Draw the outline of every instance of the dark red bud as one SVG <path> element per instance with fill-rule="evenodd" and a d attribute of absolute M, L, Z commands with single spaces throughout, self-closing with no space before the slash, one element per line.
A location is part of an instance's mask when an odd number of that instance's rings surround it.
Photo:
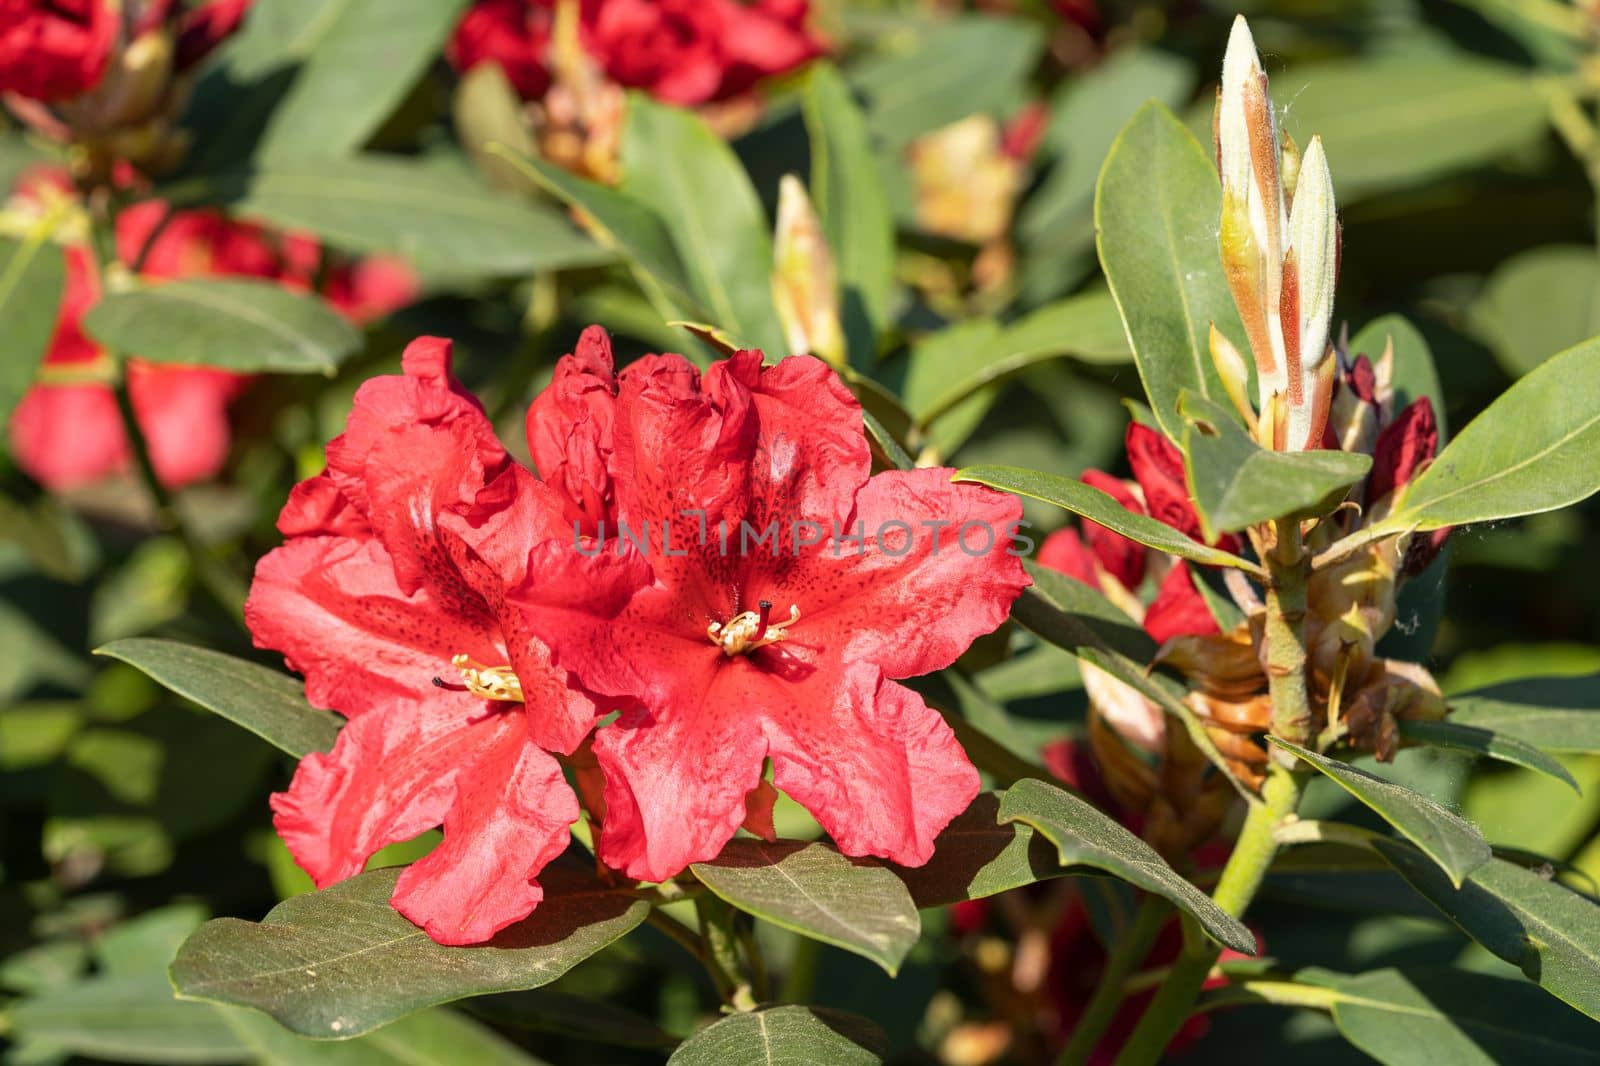
<path fill-rule="evenodd" d="M 1434 561 L 1442 550 L 1452 532 L 1453 526 L 1424 533 L 1414 534 L 1407 544 L 1405 555 L 1400 564 L 1400 578 L 1408 578 L 1418 576 Z"/>
<path fill-rule="evenodd" d="M 1438 446 L 1438 428 L 1431 402 L 1426 396 L 1410 404 L 1380 433 L 1374 448 L 1373 465 L 1367 484 L 1368 503 L 1382 499 L 1398 488 L 1407 484 L 1436 453 Z"/>

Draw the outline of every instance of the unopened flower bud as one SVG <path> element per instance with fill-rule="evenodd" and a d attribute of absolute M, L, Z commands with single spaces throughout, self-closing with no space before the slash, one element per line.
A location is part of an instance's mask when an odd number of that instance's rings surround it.
<path fill-rule="evenodd" d="M 1437 451 L 1439 439 L 1437 422 L 1430 398 L 1420 397 L 1402 411 L 1398 417 L 1380 433 L 1373 449 L 1373 465 L 1367 481 L 1367 496 L 1369 505 L 1383 499 L 1410 482 L 1433 458 Z"/>
<path fill-rule="evenodd" d="M 1248 367 L 1242 355 L 1227 337 L 1212 324 L 1209 333 L 1209 349 L 1215 367 L 1230 400 L 1253 433 L 1257 422 L 1256 414 L 1250 403 L 1247 390 L 1249 375 Z"/>
<path fill-rule="evenodd" d="M 819 220 L 803 184 L 791 174 L 781 180 L 776 229 L 772 283 L 774 301 L 787 338 L 790 354 L 812 354 L 837 367 L 845 364 L 845 345 L 840 323 L 835 265 Z"/>
<path fill-rule="evenodd" d="M 1298 191 L 1289 223 L 1289 240 L 1283 267 L 1281 317 L 1285 344 L 1288 403 L 1286 450 L 1302 450 L 1319 446 L 1331 399 L 1332 374 L 1331 353 L 1328 342 L 1338 264 L 1339 228 L 1336 215 L 1331 177 L 1320 138 L 1313 137 L 1300 165 Z"/>

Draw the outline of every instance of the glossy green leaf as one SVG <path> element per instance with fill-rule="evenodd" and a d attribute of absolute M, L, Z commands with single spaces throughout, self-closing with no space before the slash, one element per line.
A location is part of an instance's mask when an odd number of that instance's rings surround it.
<path fill-rule="evenodd" d="M 830 1066 L 877 1066 L 886 1060 L 888 1043 L 876 1026 L 864 1019 L 835 1010 L 800 1006 L 780 1006 L 727 1016 L 692 1035 L 670 1057 L 668 1066 L 804 1066 L 826 1063 Z"/>
<path fill-rule="evenodd" d="M 1039 308 L 1009 326 L 1003 337 L 1006 361 L 1027 357 L 1031 362 L 1043 357 L 1065 355 L 1083 362 L 1101 365 L 1121 365 L 1132 361 L 1133 355 L 1117 306 L 1108 289 L 1097 286 Z"/>
<path fill-rule="evenodd" d="M 84 327 L 96 339 L 112 350 L 168 364 L 208 366 L 238 372 L 319 372 L 331 377 L 343 360 L 360 348 L 360 334 L 344 317 L 316 296 L 290 290 L 272 281 L 238 278 L 196 278 L 162 282 L 104 296 L 84 317 Z"/>
<path fill-rule="evenodd" d="M 1039 28 L 1020 18 L 963 16 L 940 21 L 915 45 L 896 54 L 873 59 L 857 66 L 852 81 L 866 96 L 868 122 L 873 133 L 895 154 L 914 138 L 979 112 L 1006 118 L 1026 101 L 1027 78 L 1035 65 L 1043 43 Z"/>
<path fill-rule="evenodd" d="M 1593 248 L 1564 245 L 1546 245 L 1515 256 L 1498 266 L 1469 310 L 1469 320 L 1475 332 L 1487 342 L 1509 377 L 1518 378 L 1552 355 L 1600 333 L 1600 302 L 1594 298 L 1600 290 L 1600 262 Z"/>
<path fill-rule="evenodd" d="M 452 116 L 460 142 L 491 185 L 508 191 L 525 194 L 538 188 L 537 183 L 502 153 L 507 152 L 523 156 L 534 155 L 537 149 L 525 115 L 523 103 L 500 65 L 490 62 L 476 65 L 461 75 L 452 102 Z M 500 145 L 503 151 L 491 151 L 490 145 Z"/>
<path fill-rule="evenodd" d="M 1222 549 L 1209 547 L 1148 516 L 1129 511 L 1108 494 L 1081 481 L 1036 471 L 1005 467 L 975 466 L 960 470 L 953 480 L 983 483 L 994 488 L 1051 503 L 1098 523 L 1137 542 L 1177 556 L 1204 564 L 1254 570 L 1255 565 Z"/>
<path fill-rule="evenodd" d="M 442 947 L 393 909 L 389 902 L 400 869 L 372 871 L 278 905 L 260 924 L 231 918 L 209 921 L 184 944 L 171 968 L 172 983 L 182 997 L 259 1008 L 296 1033 L 324 1038 L 357 1036 L 422 1008 L 485 993 L 531 988 L 547 984 L 643 922 L 649 906 L 627 890 L 599 884 L 581 862 L 557 862 L 540 873 L 546 896 L 532 916 L 504 930 L 483 947 Z"/>
<path fill-rule="evenodd" d="M 1452 885 L 1431 862 L 1409 847 L 1391 841 L 1377 841 L 1375 846 L 1413 886 L 1466 933 L 1486 949 L 1520 969 L 1532 981 L 1589 1017 L 1600 1020 L 1600 905 L 1532 871 L 1498 858 L 1477 869 L 1459 886 Z"/>
<path fill-rule="evenodd" d="M 1174 871 L 1149 845 L 1084 800 L 1040 780 L 1019 781 L 1003 795 L 998 816 L 1002 822 L 1021 821 L 1031 825 L 1056 845 L 1062 865 L 1086 865 L 1101 869 L 1168 900 L 1194 917 L 1210 936 L 1225 945 L 1254 956 L 1257 947 L 1253 934 L 1238 920 L 1220 909 L 1208 896 Z"/>
<path fill-rule="evenodd" d="M 1537 139 L 1545 128 L 1546 105 L 1536 82 L 1524 68 L 1454 55 L 1340 61 L 1299 67 L 1273 76 L 1273 96 L 1284 108 L 1284 125 L 1302 146 L 1316 133 L 1323 139 L 1335 185 L 1343 203 L 1381 190 L 1430 181 L 1450 172 L 1487 163 Z"/>
<path fill-rule="evenodd" d="M 908 891 L 891 870 L 875 860 L 846 857 L 828 843 L 794 841 L 767 842 L 741 839 L 730 842 L 716 859 L 691 865 L 695 876 L 719 897 L 741 910 L 805 936 L 841 947 L 872 960 L 893 976 L 921 933 L 920 917 Z"/>
<path fill-rule="evenodd" d="M 1506 682 L 1450 698 L 1451 722 L 1508 734 L 1544 750 L 1560 752 L 1600 752 L 1600 674 L 1580 677 L 1548 677 Z"/>
<path fill-rule="evenodd" d="M 468 0 L 324 0 L 320 16 L 296 42 L 296 68 L 292 85 L 277 103 L 255 154 L 266 161 L 345 155 L 360 150 L 411 91 L 413 86 L 437 58 Z"/>
<path fill-rule="evenodd" d="M 1221 205 L 1220 186 L 1212 156 L 1165 107 L 1152 102 L 1141 109 L 1118 136 L 1099 175 L 1095 206 L 1099 253 L 1104 272 L 1120 310 L 1152 410 L 1169 437 L 1179 438 L 1183 425 L 1176 408 L 1183 391 L 1220 398 L 1225 395 L 1209 354 L 1209 331 L 1212 324 L 1242 347 L 1242 329 L 1226 283 L 1216 237 Z"/>
<path fill-rule="evenodd" d="M 925 429 L 927 437 L 941 458 L 953 455 L 976 429 L 999 395 L 993 384 L 967 392 L 952 405 L 946 401 L 951 380 L 966 380 L 982 375 L 990 365 L 1002 342 L 1003 328 L 993 319 L 980 318 L 961 322 L 919 339 L 909 354 L 903 390 L 904 406 Z M 935 405 L 945 404 L 941 411 Z"/>
<path fill-rule="evenodd" d="M 1401 736 L 1410 741 L 1469 752 L 1544 773 L 1565 782 L 1576 791 L 1581 791 L 1577 782 L 1560 763 L 1521 738 L 1472 725 L 1452 717 L 1443 721 L 1401 720 L 1399 726 Z"/>
<path fill-rule="evenodd" d="M 204 1004 L 177 1001 L 166 978 L 159 970 L 147 973 L 94 977 L 7 1006 L 7 1018 L 11 1034 L 23 1040 L 48 1044 L 78 1055 L 121 1062 L 165 1064 L 242 1063 L 253 1058 L 250 1049 L 216 1011 Z"/>
<path fill-rule="evenodd" d="M 1539 513 L 1572 504 L 1600 490 L 1600 408 L 1593 400 L 1600 392 L 1600 337 L 1549 358 L 1514 384 L 1464 429 L 1408 487 L 1397 511 L 1383 523 L 1386 527 L 1432 529 Z"/>
<path fill-rule="evenodd" d="M 769 353 L 786 351 L 783 329 L 772 300 L 771 277 L 774 263 L 770 223 L 748 178 L 729 145 L 692 112 L 670 107 L 637 93 L 630 96 L 621 147 L 622 193 L 651 209 L 663 222 L 686 269 L 691 289 L 713 323 Z"/>
<path fill-rule="evenodd" d="M 271 163 L 219 180 L 219 193 L 233 211 L 283 229 L 309 232 L 347 252 L 400 255 L 420 268 L 456 277 L 519 276 L 534 272 L 590 266 L 609 261 L 613 255 L 576 230 L 559 211 L 495 192 L 467 172 L 408 159 L 370 154 L 344 158 Z"/>
<path fill-rule="evenodd" d="M 1335 507 L 1350 487 L 1365 476 L 1373 461 L 1369 455 L 1328 450 L 1281 452 L 1262 449 L 1236 420 L 1230 411 L 1188 392 L 1181 399 L 1182 413 L 1187 422 L 1183 437 L 1186 472 L 1203 531 L 1208 539 L 1282 516 L 1323 514 Z"/>
<path fill-rule="evenodd" d="M 1575 1064 L 1600 1062 L 1591 1027 L 1579 1016 L 1557 1004 L 1530 985 L 1502 977 L 1460 971 L 1382 969 L 1354 975 L 1307 974 L 1315 985 L 1333 990 L 1332 1017 L 1345 1039 L 1385 1066 L 1496 1066 L 1503 1063 Z"/>
<path fill-rule="evenodd" d="M 313 751 L 331 750 L 341 721 L 333 713 L 312 708 L 306 701 L 301 683 L 275 670 L 219 652 L 164 639 L 132 638 L 103 646 L 95 653 L 124 661 L 180 695 L 258 735 L 280 749 L 300 758 Z"/>
<path fill-rule="evenodd" d="M 891 867 L 906 885 L 918 908 L 942 906 L 965 900 L 985 898 L 1014 888 L 1066 874 L 1052 845 L 1029 825 L 1020 821 L 1001 823 L 999 817 L 1001 794 L 983 792 L 936 837 L 934 856 L 922 867 Z"/>
<path fill-rule="evenodd" d="M 867 367 L 876 357 L 876 334 L 887 324 L 894 277 L 894 218 L 864 115 L 835 67 L 819 63 L 809 72 L 802 101 L 812 158 L 810 192 L 835 259 L 845 335 L 850 341 L 852 364 Z"/>
<path fill-rule="evenodd" d="M 6 355 L 0 362 L 0 430 L 4 427 L 33 380 L 34 374 L 46 355 L 55 332 L 57 312 L 65 285 L 65 261 L 61 247 L 40 234 L 37 238 L 19 241 L 0 237 L 0 321 L 6 322 Z"/>
<path fill-rule="evenodd" d="M 1432 800 L 1410 789 L 1360 769 L 1269 735 L 1269 741 L 1292 754 L 1336 783 L 1414 843 L 1446 873 L 1452 883 L 1459 885 L 1467 875 L 1489 862 L 1492 856 L 1489 845 L 1471 824 Z"/>

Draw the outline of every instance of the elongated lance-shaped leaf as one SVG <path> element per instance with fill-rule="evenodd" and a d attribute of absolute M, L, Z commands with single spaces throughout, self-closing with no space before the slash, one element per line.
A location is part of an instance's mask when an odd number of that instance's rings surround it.
<path fill-rule="evenodd" d="M 1600 491 L 1600 403 L 1600 338 L 1594 338 L 1548 359 L 1518 381 L 1469 424 L 1406 489 L 1395 512 L 1381 524 L 1386 528 L 1427 530 L 1538 513 L 1566 506 Z"/>
<path fill-rule="evenodd" d="M 1188 422 L 1183 437 L 1186 473 L 1204 534 L 1212 540 L 1220 533 L 1240 530 L 1257 523 L 1286 516 L 1322 514 L 1332 509 L 1353 484 L 1365 476 L 1373 461 L 1369 455 L 1327 450 L 1280 452 L 1261 449 L 1224 407 L 1188 392 L 1181 399 L 1181 411 Z"/>
<path fill-rule="evenodd" d="M 1213 158 L 1170 111 L 1153 101 L 1140 110 L 1123 130 L 1106 159 L 1098 181 L 1095 214 L 1100 260 L 1121 314 L 1152 411 L 1169 438 L 1180 439 L 1184 425 L 1176 408 L 1181 391 L 1219 398 L 1226 396 L 1209 354 L 1209 331 L 1212 323 L 1239 347 L 1244 333 L 1224 276 L 1216 235 L 1222 194 Z"/>
<path fill-rule="evenodd" d="M 739 909 L 807 937 L 829 943 L 872 960 L 893 976 L 921 933 L 920 917 L 908 891 L 891 870 L 875 860 L 847 858 L 831 845 L 819 842 L 732 840 L 715 859 L 691 865 L 695 876 L 718 896 Z"/>
<path fill-rule="evenodd" d="M 1460 885 L 1469 873 L 1490 862 L 1492 850 L 1474 826 L 1429 798 L 1398 784 L 1270 735 L 1268 740 L 1329 778 L 1376 813 L 1413 843 L 1442 869 L 1452 884 Z"/>
<path fill-rule="evenodd" d="M 6 323 L 6 356 L 0 363 L 0 429 L 4 428 L 17 404 L 21 401 L 48 350 L 55 332 L 57 312 L 63 293 L 65 281 L 65 262 L 62 250 L 42 232 L 23 241 L 0 237 L 0 320 Z"/>
<path fill-rule="evenodd" d="M 269 668 L 219 652 L 160 638 L 129 638 L 102 646 L 95 652 L 130 664 L 170 690 L 241 726 L 296 757 L 333 748 L 340 722 L 333 713 L 313 708 L 304 697 L 302 685 L 294 679 Z"/>
<path fill-rule="evenodd" d="M 294 292 L 272 281 L 237 278 L 195 278 L 160 283 L 104 296 L 84 317 L 83 326 L 94 338 L 116 351 L 172 364 L 207 366 L 239 372 L 316 372 L 332 377 L 343 360 L 359 349 L 361 336 L 346 319 L 315 295 Z"/>
<path fill-rule="evenodd" d="M 361 874 L 318 892 L 291 898 L 272 910 L 260 924 L 227 917 L 207 922 L 185 942 L 169 971 L 180 997 L 257 1008 L 297 1033 L 326 1039 L 360 1035 L 421 1008 L 488 993 L 532 988 L 547 984 L 643 922 L 650 905 L 625 889 L 599 883 L 581 858 L 548 866 L 539 876 L 546 895 L 531 917 L 503 930 L 482 947 L 442 947 L 393 909 L 390 900 L 400 869 L 384 869 Z"/>
<path fill-rule="evenodd" d="M 936 838 L 934 856 L 920 868 L 890 867 L 908 888 L 917 907 L 923 908 L 988 897 L 1014 888 L 1067 874 L 1050 842 L 1023 821 L 1000 822 L 1000 804 L 1003 794 L 989 792 L 981 793 L 963 814 L 956 817 Z"/>
<path fill-rule="evenodd" d="M 1425 856 L 1398 841 L 1378 840 L 1374 845 L 1423 896 L 1483 947 L 1516 967 L 1542 988 L 1592 1018 L 1600 1021 L 1600 905 L 1532 871 L 1498 858 L 1478 868 L 1461 885 L 1453 885 Z"/>
<path fill-rule="evenodd" d="M 1259 573 L 1257 565 L 1228 552 L 1202 544 L 1160 521 L 1128 510 L 1108 494 L 1081 481 L 1043 472 L 1011 467 L 975 466 L 960 470 L 953 480 L 976 482 L 1059 506 L 1149 547 L 1206 565 L 1225 566 Z"/>
<path fill-rule="evenodd" d="M 1000 821 L 1025 821 L 1057 846 L 1062 865 L 1086 865 L 1105 870 L 1145 890 L 1164 897 L 1194 917 L 1213 940 L 1253 956 L 1256 952 L 1255 935 L 1169 866 L 1149 845 L 1082 799 L 1042 781 L 1031 779 L 1018 782 L 1003 795 L 999 813 Z"/>
<path fill-rule="evenodd" d="M 1526 741 L 1514 736 L 1452 719 L 1442 721 L 1402 720 L 1398 723 L 1401 736 L 1408 740 L 1472 753 L 1540 772 L 1564 782 L 1576 792 L 1582 792 L 1577 782 L 1561 763 Z"/>
<path fill-rule="evenodd" d="M 1533 678 L 1508 682 L 1473 691 L 1450 699 L 1451 715 L 1449 720 L 1467 726 L 1488 729 L 1514 736 L 1548 752 L 1600 753 L 1600 673 L 1585 676 Z"/>
<path fill-rule="evenodd" d="M 773 303 L 770 279 L 773 266 L 771 226 L 743 168 L 725 140 L 715 134 L 695 113 L 663 105 L 641 93 L 630 95 L 621 146 L 622 193 L 652 210 L 666 227 L 699 305 L 709 312 L 711 321 L 769 353 L 785 352 L 784 332 Z"/>

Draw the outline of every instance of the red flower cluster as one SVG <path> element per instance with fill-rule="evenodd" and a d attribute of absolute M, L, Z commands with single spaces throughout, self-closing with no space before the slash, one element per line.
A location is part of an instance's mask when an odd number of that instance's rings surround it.
<path fill-rule="evenodd" d="M 226 409 L 249 382 L 247 377 L 208 368 L 165 366 L 137 360 L 130 365 L 129 391 L 159 478 L 174 488 L 215 476 L 226 458 L 231 437 Z M 13 453 L 23 471 L 53 489 L 67 489 L 87 484 L 126 468 L 131 453 L 110 387 L 98 381 L 38 384 L 26 394 L 9 424 Z M 230 275 L 269 278 L 296 289 L 311 289 L 321 252 L 316 240 L 303 235 L 278 236 L 256 225 L 233 221 L 212 210 L 179 211 L 156 236 L 142 267 L 145 277 L 166 278 L 199 275 Z M 82 316 L 99 300 L 100 286 L 90 250 L 81 244 L 66 248 L 68 271 L 56 329 L 44 366 L 68 378 L 74 366 L 87 370 L 100 359 L 100 349 L 81 329 Z M 325 285 L 326 294 L 340 310 L 357 322 L 381 316 L 409 302 L 417 292 L 414 275 L 399 261 L 376 259 L 338 266 Z M 167 210 L 159 201 L 145 201 L 118 216 L 117 239 L 119 258 L 132 263 Z M 19 185 L 18 200 L 24 203 L 71 194 L 64 175 L 36 171 Z"/>
<path fill-rule="evenodd" d="M 191 66 L 236 29 L 253 0 L 215 0 L 195 6 L 164 0 L 118 4 L 112 0 L 0 0 L 0 91 L 44 102 L 65 100 L 93 89 L 104 76 L 127 22 L 133 38 L 172 21 L 177 37 L 173 66 L 179 71 Z"/>
<path fill-rule="evenodd" d="M 805 27 L 809 0 L 619 0 L 581 0 L 581 43 L 610 79 L 626 87 L 641 89 L 668 103 L 689 106 L 741 96 L 763 78 L 790 70 L 823 53 L 823 46 Z M 465 71 L 483 62 L 498 62 L 524 100 L 540 99 L 551 84 L 551 72 L 546 62 L 556 0 L 478 0 L 460 24 L 447 54 L 458 69 Z"/>
<path fill-rule="evenodd" d="M 1151 516 L 1197 541 L 1202 541 L 1199 519 L 1188 493 L 1182 456 L 1176 446 L 1157 430 L 1134 422 L 1127 428 L 1126 449 L 1136 484 L 1132 486 L 1098 470 L 1085 471 L 1082 481 L 1114 497 L 1126 510 Z M 1082 535 L 1070 528 L 1059 530 L 1046 539 L 1038 555 L 1039 562 L 1097 588 L 1103 588 L 1102 579 L 1114 580 L 1128 595 L 1136 592 L 1147 572 L 1146 548 L 1096 523 L 1085 520 Z M 1144 629 L 1159 643 L 1178 636 L 1215 634 L 1221 632 L 1207 603 L 1196 588 L 1187 563 L 1178 560 L 1162 576 L 1157 595 L 1144 613 Z M 1238 539 L 1228 534 L 1217 542 L 1227 550 L 1237 551 Z"/>
<path fill-rule="evenodd" d="M 604 331 L 591 328 L 528 414 L 529 445 L 544 481 L 508 462 L 479 408 L 448 375 L 446 342 L 424 338 L 407 350 L 406 377 L 370 381 L 358 394 L 346 433 L 329 447 L 327 473 L 298 486 L 279 522 L 289 541 L 261 562 L 246 613 L 259 646 L 280 650 L 306 678 L 311 700 L 353 717 L 330 756 L 310 756 L 276 806 L 279 828 L 299 862 L 323 885 L 356 872 L 376 848 L 443 821 L 446 843 L 401 878 L 394 903 L 443 943 L 475 943 L 528 913 L 540 896 L 532 876 L 559 848 L 578 807 L 547 753 L 575 753 L 605 712 L 622 711 L 586 747 L 604 781 L 598 856 L 633 877 L 660 881 L 717 854 L 743 821 L 758 826 L 767 759 L 776 784 L 812 812 L 845 852 L 919 865 L 931 855 L 934 836 L 977 794 L 978 776 L 941 717 L 895 680 L 941 668 L 999 623 L 1027 581 L 1007 537 L 1021 515 L 1016 498 L 951 481 L 948 469 L 872 475 L 859 405 L 825 363 L 801 356 L 763 367 L 760 352 L 742 352 L 702 373 L 678 355 L 648 356 L 617 375 Z"/>

